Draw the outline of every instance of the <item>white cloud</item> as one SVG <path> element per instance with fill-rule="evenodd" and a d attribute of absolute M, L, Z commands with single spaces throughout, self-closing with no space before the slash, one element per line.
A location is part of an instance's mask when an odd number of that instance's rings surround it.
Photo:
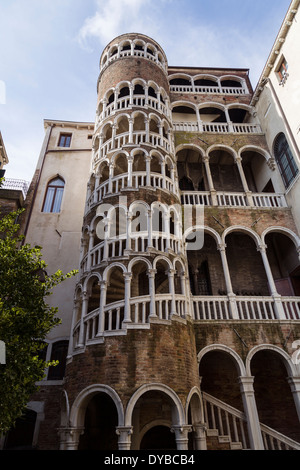
<path fill-rule="evenodd" d="M 150 4 L 150 0 L 110 0 L 106 1 L 102 0 L 97 0 L 97 11 L 93 16 L 86 19 L 79 32 L 78 38 L 82 47 L 89 48 L 88 39 L 92 37 L 99 39 L 101 43 L 108 43 L 115 37 L 119 35 L 122 30 L 124 31 L 131 32 L 133 27 L 143 23 L 143 15 L 141 15 L 141 9 Z"/>

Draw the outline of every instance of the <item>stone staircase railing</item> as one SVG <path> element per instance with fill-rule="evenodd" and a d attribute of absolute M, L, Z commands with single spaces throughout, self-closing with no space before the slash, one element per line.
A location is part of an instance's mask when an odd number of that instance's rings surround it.
<path fill-rule="evenodd" d="M 249 450 L 250 448 L 247 430 L 247 426 L 246 417 L 244 413 L 219 400 L 204 392 L 203 393 L 204 417 L 207 428 L 207 436 L 218 436 L 219 442 L 223 443 L 227 442 L 232 450 L 239 450 L 237 449 Z M 263 424 L 260 424 L 265 450 L 300 450 L 300 443 L 297 442 Z"/>

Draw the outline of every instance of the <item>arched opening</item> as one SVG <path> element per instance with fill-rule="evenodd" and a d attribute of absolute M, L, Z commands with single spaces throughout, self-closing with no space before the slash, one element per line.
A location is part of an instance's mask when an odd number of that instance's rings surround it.
<path fill-rule="evenodd" d="M 145 172 L 146 170 L 146 159 L 145 154 L 141 152 L 138 152 L 134 154 L 133 166 L 132 168 L 133 172 Z"/>
<path fill-rule="evenodd" d="M 101 184 L 108 180 L 109 178 L 109 166 L 107 162 L 106 161 L 102 163 L 101 163 L 99 168 L 99 172 L 100 178 L 99 183 Z"/>
<path fill-rule="evenodd" d="M 158 205 L 154 205 L 152 209 L 152 231 L 154 236 L 158 236 L 157 232 L 161 233 L 165 231 L 165 226 L 164 222 L 165 214 L 165 210 L 163 206 Z M 155 232 L 157 233 L 155 235 L 154 231 Z"/>
<path fill-rule="evenodd" d="M 193 123 L 197 123 L 197 116 L 195 108 L 191 106 L 184 105 L 182 104 L 183 105 L 178 105 L 173 108 L 172 112 L 172 116 L 174 123 L 179 122 L 183 122 L 187 123 L 188 122 Z"/>
<path fill-rule="evenodd" d="M 124 86 L 119 90 L 118 99 L 120 99 L 124 97 L 130 96 L 130 90 L 128 86 Z"/>
<path fill-rule="evenodd" d="M 136 132 L 141 131 L 145 131 L 145 115 L 141 113 L 138 113 L 134 115 L 134 121 L 133 130 Z"/>
<path fill-rule="evenodd" d="M 238 168 L 235 162 L 233 155 L 226 150 L 227 149 L 220 148 L 211 151 L 209 156 L 210 158 L 209 162 L 214 188 L 218 191 L 226 191 L 243 192 L 244 190 Z"/>
<path fill-rule="evenodd" d="M 200 110 L 200 115 L 202 120 L 204 124 L 211 123 L 226 123 L 227 121 L 225 112 L 221 109 L 213 106 L 208 106 L 210 107 L 205 107 L 201 109 Z"/>
<path fill-rule="evenodd" d="M 243 169 L 247 182 L 249 190 L 253 192 L 264 193 L 275 193 L 274 185 L 277 186 L 275 181 L 273 186 L 272 175 L 272 171 L 268 165 L 265 157 L 257 151 L 251 149 L 249 150 L 245 149 L 241 154 Z M 280 188 L 277 188 L 279 193 Z"/>
<path fill-rule="evenodd" d="M 169 293 L 169 281 L 168 274 L 169 266 L 167 262 L 163 260 L 159 260 L 156 265 L 155 284 L 155 290 L 156 294 L 164 294 Z"/>
<path fill-rule="evenodd" d="M 267 247 L 267 253 L 270 265 L 275 283 L 277 292 L 283 296 L 300 296 L 300 264 L 298 254 L 294 242 L 285 234 L 276 232 L 272 232 L 267 235 L 265 239 Z"/>
<path fill-rule="evenodd" d="M 260 422 L 293 439 L 300 442 L 300 426 L 295 405 L 290 387 L 287 381 L 288 374 L 284 360 L 282 356 L 274 351 L 266 350 L 261 350 L 254 355 L 251 361 L 251 375 L 254 376 L 254 388 L 257 408 Z"/>
<path fill-rule="evenodd" d="M 201 378 L 201 389 L 203 396 L 204 419 L 208 430 L 217 428 L 219 436 L 233 436 L 236 442 L 244 442 L 245 448 L 249 448 L 246 421 L 240 420 L 238 424 L 234 417 L 228 411 L 228 405 L 243 413 L 243 400 L 240 392 L 239 379 L 240 373 L 238 365 L 235 359 L 227 352 L 215 349 L 206 353 L 201 359 L 199 366 L 199 374 Z"/>
<path fill-rule="evenodd" d="M 125 280 L 123 274 L 123 270 L 118 266 L 113 266 L 109 272 L 108 283 L 106 298 L 106 304 L 108 305 L 112 303 L 124 300 L 125 296 Z"/>
<path fill-rule="evenodd" d="M 218 85 L 217 80 L 215 80 L 207 78 L 199 78 L 195 80 L 194 81 L 195 86 L 204 87 L 218 87 Z"/>
<path fill-rule="evenodd" d="M 184 78 L 182 77 L 178 77 L 170 80 L 170 85 L 173 86 L 191 86 L 191 79 Z"/>
<path fill-rule="evenodd" d="M 257 250 L 257 246 L 253 238 L 248 234 L 241 232 L 232 232 L 226 236 L 226 251 L 233 291 L 236 295 L 247 296 L 268 296 L 270 293 L 267 277 L 260 252 Z"/>
<path fill-rule="evenodd" d="M 132 450 L 176 450 L 175 434 L 171 432 L 175 411 L 175 405 L 170 397 L 166 394 L 158 390 L 151 390 L 144 393 L 138 400 L 133 410 L 132 421 L 134 424 L 134 430 L 132 438 Z"/>
<path fill-rule="evenodd" d="M 142 439 L 140 446 L 140 450 L 176 450 L 176 443 L 174 438 L 174 434 L 172 434 L 169 427 L 165 426 L 154 426 L 145 433 Z"/>
<path fill-rule="evenodd" d="M 94 277 L 90 279 L 88 289 L 89 298 L 88 301 L 88 309 L 87 313 L 89 313 L 99 308 L 100 296 L 100 292 L 99 279 L 96 277 Z"/>
<path fill-rule="evenodd" d="M 203 162 L 201 153 L 196 149 L 191 148 L 187 147 L 180 150 L 177 154 L 177 167 L 179 183 L 179 186 L 182 191 L 204 191 L 209 189 L 206 174 L 205 167 Z"/>
<path fill-rule="evenodd" d="M 161 166 L 160 157 L 156 155 L 152 155 L 150 167 L 151 169 L 151 173 L 157 173 L 161 174 Z"/>
<path fill-rule="evenodd" d="M 126 155 L 122 154 L 119 154 L 115 159 L 115 165 L 114 172 L 114 176 L 117 176 L 128 172 L 128 161 Z"/>
<path fill-rule="evenodd" d="M 148 265 L 144 262 L 140 261 L 140 262 L 134 264 L 132 268 L 131 292 L 131 298 L 149 295 L 149 281 L 147 273 L 148 273 Z"/>
<path fill-rule="evenodd" d="M 210 296 L 227 295 L 226 287 L 221 258 L 214 239 L 210 234 L 206 233 L 204 235 L 204 243 L 202 249 L 197 251 L 187 251 L 188 255 L 189 276 L 191 293 L 196 296 Z"/>
<path fill-rule="evenodd" d="M 124 134 L 129 132 L 129 122 L 127 117 L 125 116 L 124 116 L 118 120 L 117 125 L 116 135 Z"/>
<path fill-rule="evenodd" d="M 157 119 L 152 117 L 150 120 L 149 127 L 150 132 L 154 133 L 159 134 L 159 121 L 158 117 Z"/>
<path fill-rule="evenodd" d="M 239 79 L 229 78 L 225 78 L 221 80 L 221 86 L 225 88 L 227 87 L 232 88 L 242 88 L 242 84 Z"/>
<path fill-rule="evenodd" d="M 99 393 L 93 397 L 89 402 L 85 413 L 84 432 L 81 436 L 79 441 L 78 450 L 96 450 L 101 451 L 114 450 L 118 450 L 118 438 L 116 432 L 116 427 L 118 424 L 118 417 L 116 407 L 112 399 L 105 393 Z"/>

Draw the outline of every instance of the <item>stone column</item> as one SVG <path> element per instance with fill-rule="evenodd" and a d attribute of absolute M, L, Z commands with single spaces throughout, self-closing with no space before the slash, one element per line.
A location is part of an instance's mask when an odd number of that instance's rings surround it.
<path fill-rule="evenodd" d="M 128 121 L 129 121 L 129 142 L 127 143 L 132 144 L 133 142 L 133 130 L 134 120 L 131 116 Z"/>
<path fill-rule="evenodd" d="M 295 405 L 297 411 L 299 422 L 300 420 L 300 377 L 289 377 L 288 380 L 293 396 Z"/>
<path fill-rule="evenodd" d="M 192 427 L 188 425 L 181 425 L 183 426 L 177 425 L 179 426 L 172 426 L 171 431 L 171 432 L 175 433 L 175 438 L 177 449 L 178 450 L 188 450 L 188 433 L 192 431 Z"/>
<path fill-rule="evenodd" d="M 151 183 L 151 178 L 150 180 L 151 174 L 151 157 L 149 156 L 147 156 L 145 160 L 146 160 L 146 186 L 150 187 Z"/>
<path fill-rule="evenodd" d="M 96 336 L 102 336 L 105 328 L 105 317 L 104 308 L 106 304 L 107 285 L 107 281 L 100 281 L 100 297 L 99 314 L 98 331 Z"/>
<path fill-rule="evenodd" d="M 281 296 L 278 293 L 276 287 L 271 269 L 267 255 L 266 250 L 266 245 L 261 245 L 258 247 L 258 251 L 260 251 L 265 269 L 271 294 L 274 300 L 274 305 L 276 316 L 279 319 L 286 319 L 286 317 L 281 300 Z"/>
<path fill-rule="evenodd" d="M 131 284 L 132 274 L 130 273 L 124 273 L 123 275 L 125 279 L 125 301 L 124 314 L 124 318 L 123 323 L 131 323 L 131 319 L 130 302 L 130 296 Z"/>
<path fill-rule="evenodd" d="M 235 298 L 236 297 L 234 293 L 233 292 L 230 274 L 227 260 L 226 251 L 226 245 L 221 243 L 218 247 L 219 252 L 220 252 L 223 269 L 225 279 L 227 294 L 229 301 L 230 309 L 232 316 L 233 319 L 239 319 L 239 317 L 236 303 Z"/>
<path fill-rule="evenodd" d="M 76 428 L 71 427 L 69 428 L 62 428 L 59 430 L 60 436 L 60 450 L 78 450 L 78 448 L 80 437 L 84 432 L 84 428 L 80 427 Z"/>
<path fill-rule="evenodd" d="M 149 269 L 147 273 L 149 280 L 149 285 L 150 305 L 150 317 L 157 317 L 156 313 L 155 296 L 155 278 L 156 270 L 154 269 Z"/>
<path fill-rule="evenodd" d="M 110 164 L 109 167 L 109 180 L 108 189 L 108 193 L 112 193 L 112 181 L 114 174 L 114 164 Z"/>
<path fill-rule="evenodd" d="M 206 431 L 206 426 L 204 423 L 200 423 L 200 424 L 191 425 L 194 433 L 194 442 L 195 450 L 207 450 Z"/>
<path fill-rule="evenodd" d="M 94 246 L 95 232 L 96 231 L 93 230 L 89 231 L 89 239 L 88 256 L 88 260 L 87 269 L 90 270 L 91 268 L 91 252 Z"/>
<path fill-rule="evenodd" d="M 130 450 L 131 446 L 131 436 L 133 433 L 133 427 L 131 426 L 118 426 L 116 429 L 116 433 L 118 436 L 118 450 L 122 451 L 126 451 Z"/>
<path fill-rule="evenodd" d="M 174 279 L 175 270 L 171 269 L 169 269 L 167 273 L 168 274 L 169 286 L 169 291 L 171 295 L 171 309 L 170 316 L 175 315 L 177 315 L 176 308 L 175 296 Z"/>
<path fill-rule="evenodd" d="M 249 189 L 242 164 L 242 160 L 241 157 L 236 157 L 235 160 L 235 162 L 237 165 L 242 183 L 244 191 L 246 195 L 248 204 L 249 206 L 253 206 L 254 205 L 253 203 L 252 194 L 250 190 Z"/>
<path fill-rule="evenodd" d="M 89 298 L 87 292 L 83 292 L 82 295 L 82 309 L 80 323 L 79 342 L 78 347 L 83 347 L 84 345 L 84 317 L 86 316 L 88 309 L 88 302 Z"/>
<path fill-rule="evenodd" d="M 264 446 L 261 431 L 259 419 L 256 404 L 254 390 L 253 385 L 254 381 L 254 377 L 240 377 L 239 380 L 240 388 L 244 406 L 245 413 L 247 418 L 248 433 L 250 442 L 250 446 L 252 450 L 264 450 Z"/>
<path fill-rule="evenodd" d="M 67 359 L 71 357 L 72 356 L 73 348 L 73 339 L 74 329 L 79 310 L 80 303 L 78 299 L 75 299 L 74 304 L 73 311 L 71 328 L 70 337 L 68 348 L 68 350 Z"/>
<path fill-rule="evenodd" d="M 132 187 L 132 176 L 133 170 L 132 172 L 133 166 L 134 157 L 133 156 L 129 156 L 128 159 L 128 181 L 127 185 L 129 189 L 130 188 Z"/>
<path fill-rule="evenodd" d="M 216 191 L 214 188 L 211 172 L 209 162 L 209 158 L 208 156 L 204 156 L 203 159 L 204 164 L 208 181 L 209 189 L 211 195 L 212 203 L 213 206 L 217 206 L 218 205 L 217 200 Z"/>

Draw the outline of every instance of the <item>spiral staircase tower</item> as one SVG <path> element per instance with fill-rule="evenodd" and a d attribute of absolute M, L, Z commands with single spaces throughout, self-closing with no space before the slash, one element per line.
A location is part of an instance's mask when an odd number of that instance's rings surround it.
<path fill-rule="evenodd" d="M 106 449 L 118 438 L 118 449 L 139 449 L 153 446 L 153 440 L 166 440 L 165 445 L 186 450 L 192 429 L 196 448 L 201 448 L 201 405 L 195 344 L 190 314 L 188 272 L 182 233 L 182 218 L 177 175 L 167 72 L 167 59 L 161 47 L 149 37 L 138 34 L 125 34 L 111 41 L 101 55 L 95 130 L 93 140 L 93 163 L 88 187 L 82 239 L 80 277 L 76 292 L 73 323 L 66 375 L 66 392 L 70 409 L 82 410 L 69 416 L 71 433 L 65 439 L 67 448 L 93 448 L 88 437 L 91 422 L 88 417 L 92 406 L 96 407 L 96 396 L 109 400 L 113 415 L 116 407 L 118 417 L 111 424 L 112 437 Z M 151 438 L 145 431 L 145 426 L 154 431 Z"/>

